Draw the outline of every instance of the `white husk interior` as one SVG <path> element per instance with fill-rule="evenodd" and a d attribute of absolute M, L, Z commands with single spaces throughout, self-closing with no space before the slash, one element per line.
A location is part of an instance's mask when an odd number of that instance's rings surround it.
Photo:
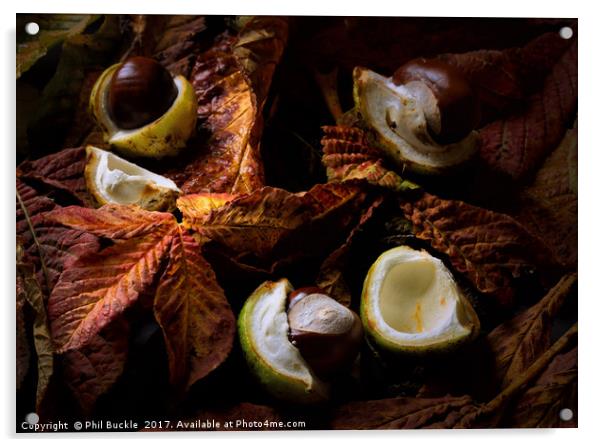
<path fill-rule="evenodd" d="M 286 301 L 288 293 L 286 281 L 280 281 L 256 302 L 252 313 L 251 326 L 249 332 L 251 341 L 259 357 L 263 359 L 276 371 L 306 384 L 306 389 L 313 389 L 316 379 L 298 350 L 288 339 L 289 327 L 286 310 Z"/>
<path fill-rule="evenodd" d="M 367 69 L 356 69 L 360 75 L 356 80 L 361 107 L 361 111 L 366 121 L 388 141 L 390 146 L 395 147 L 402 159 L 408 160 L 423 166 L 442 167 L 454 166 L 468 159 L 476 149 L 476 132 L 472 132 L 462 140 L 456 143 L 448 145 L 440 145 L 433 141 L 428 132 L 427 123 L 423 109 L 410 90 L 402 85 L 395 85 L 391 80 Z M 395 129 L 391 128 L 391 123 L 395 123 Z"/>
<path fill-rule="evenodd" d="M 463 325 L 468 321 L 463 302 L 460 298 L 460 293 L 450 273 L 442 262 L 424 251 L 419 251 L 406 247 L 399 247 L 385 253 L 379 258 L 370 278 L 369 295 L 369 312 L 374 318 L 377 332 L 391 341 L 398 344 L 419 346 L 447 340 L 451 341 L 470 333 L 471 328 Z"/>
<path fill-rule="evenodd" d="M 161 189 L 175 191 L 180 191 L 175 183 L 171 180 L 147 170 L 124 159 L 110 152 L 90 146 L 86 150 L 92 154 L 92 162 L 96 163 L 94 174 L 94 183 L 98 192 L 108 202 L 123 204 L 130 204 L 137 203 L 143 199 L 144 195 L 154 188 L 159 194 Z"/>

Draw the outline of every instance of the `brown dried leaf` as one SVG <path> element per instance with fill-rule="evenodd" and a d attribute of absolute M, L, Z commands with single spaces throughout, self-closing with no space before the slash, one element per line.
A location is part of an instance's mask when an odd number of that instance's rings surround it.
<path fill-rule="evenodd" d="M 518 212 L 515 217 L 535 234 L 541 237 L 547 244 L 555 255 L 558 262 L 569 268 L 577 268 L 577 209 L 578 205 L 577 192 L 577 128 L 567 130 L 564 138 L 558 147 L 546 160 L 536 175 L 532 184 L 522 193 Z"/>
<path fill-rule="evenodd" d="M 534 428 L 577 427 L 577 346 L 566 353 L 557 355 L 547 368 L 530 388 L 522 394 L 508 412 L 509 418 L 508 424 L 512 427 L 521 428 L 527 427 Z M 573 418 L 569 421 L 560 420 L 560 410 L 565 408 L 572 410 Z"/>
<path fill-rule="evenodd" d="M 356 235 L 367 221 L 371 218 L 375 211 L 383 203 L 383 197 L 377 197 L 374 201 L 362 214 L 356 226 L 352 229 L 344 243 L 330 254 L 321 264 L 316 282 L 317 286 L 324 290 L 326 294 L 346 306 L 351 305 L 351 293 L 347 284 L 344 278 L 344 271 L 350 255 L 351 246 Z"/>
<path fill-rule="evenodd" d="M 36 400 L 36 407 L 39 407 L 46 393 L 53 371 L 54 366 L 53 347 L 48 326 L 47 316 L 43 294 L 34 273 L 33 266 L 22 261 L 23 250 L 19 247 L 17 251 L 18 255 L 17 262 L 17 304 L 22 303 L 21 311 L 25 302 L 32 309 L 34 317 L 33 322 L 33 342 L 37 359 L 37 377 Z M 19 323 L 16 328 L 19 329 Z"/>
<path fill-rule="evenodd" d="M 335 411 L 329 427 L 333 429 L 407 429 L 428 428 L 452 428 L 457 424 L 468 414 L 479 409 L 469 396 L 456 397 L 446 396 L 439 398 L 425 398 L 403 397 L 371 401 L 361 401 L 344 404 Z"/>
<path fill-rule="evenodd" d="M 576 274 L 570 274 L 563 277 L 554 288 L 550 290 L 546 296 L 533 306 L 522 312 L 512 319 L 503 323 L 493 330 L 487 337 L 487 341 L 494 356 L 496 381 L 501 388 L 505 387 L 520 374 L 524 372 L 533 362 L 549 348 L 551 341 L 551 330 L 552 320 L 558 311 L 576 283 Z"/>
<path fill-rule="evenodd" d="M 556 64 L 544 82 L 543 89 L 530 97 L 525 111 L 492 123 L 480 130 L 481 141 L 480 156 L 483 163 L 493 170 L 500 172 L 516 180 L 523 180 L 561 140 L 569 123 L 573 120 L 577 102 L 577 46 L 575 41 Z"/>
<path fill-rule="evenodd" d="M 323 150 L 322 162 L 327 168 L 328 182 L 342 182 L 350 180 L 364 180 L 371 184 L 398 192 L 419 188 L 415 184 L 402 178 L 398 174 L 384 166 L 384 161 L 380 152 L 368 143 L 368 139 L 364 131 L 358 128 L 339 125 L 340 126 L 326 126 L 322 128 L 325 134 L 321 142 Z"/>
<path fill-rule="evenodd" d="M 260 110 L 262 109 L 269 92 L 274 71 L 281 58 L 288 39 L 288 19 L 284 17 L 254 16 L 244 24 L 232 46 L 233 53 L 249 78 Z"/>
<path fill-rule="evenodd" d="M 20 389 L 29 370 L 31 357 L 25 321 L 24 309 L 27 302 L 25 297 L 25 293 L 23 281 L 21 277 L 17 274 L 16 283 L 16 387 L 18 391 Z"/>
<path fill-rule="evenodd" d="M 544 275 L 553 270 L 552 258 L 546 246 L 511 217 L 459 201 L 441 199 L 425 192 L 420 198 L 414 201 L 402 201 L 401 207 L 406 218 L 412 222 L 416 237 L 428 241 L 434 249 L 448 256 L 453 267 L 468 279 L 480 292 L 492 295 L 503 307 L 512 304 L 514 294 L 513 281 L 526 273 L 537 272 Z"/>
<path fill-rule="evenodd" d="M 271 272 L 276 264 L 325 252 L 343 242 L 345 235 L 355 224 L 359 210 L 363 208 L 367 195 L 359 186 L 349 184 L 337 184 L 317 185 L 308 192 L 294 194 L 277 188 L 265 187 L 253 193 L 241 196 L 217 208 L 208 208 L 212 195 L 196 195 L 184 196 L 179 199 L 178 205 L 184 216 L 183 225 L 195 231 L 203 241 L 210 241 L 236 262 L 266 269 Z"/>
<path fill-rule="evenodd" d="M 235 328 L 234 317 L 223 291 L 218 284 L 214 273 L 210 265 L 200 254 L 200 247 L 194 239 L 178 228 L 170 247 L 169 262 L 160 280 L 154 303 L 154 311 L 156 319 L 162 327 L 167 348 L 172 383 L 183 383 L 188 387 L 209 373 L 223 362 L 231 351 Z"/>
<path fill-rule="evenodd" d="M 93 336 L 88 344 L 77 350 L 66 351 L 61 357 L 61 363 L 65 381 L 85 414 L 89 414 L 93 408 L 98 398 L 109 390 L 119 378 L 123 372 L 127 358 L 128 346 L 128 335 L 129 329 L 127 323 L 122 319 L 118 319 L 100 333 Z"/>

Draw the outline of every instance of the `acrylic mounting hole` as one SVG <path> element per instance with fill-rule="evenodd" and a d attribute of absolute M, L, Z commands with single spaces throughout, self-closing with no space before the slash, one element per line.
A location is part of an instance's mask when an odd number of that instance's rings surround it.
<path fill-rule="evenodd" d="M 559 414 L 561 420 L 564 421 L 568 421 L 572 420 L 573 416 L 573 412 L 572 410 L 568 408 L 565 408 L 561 410 Z"/>
<path fill-rule="evenodd" d="M 566 39 L 570 39 L 573 35 L 573 31 L 571 27 L 563 27 L 559 30 L 559 34 L 561 38 Z"/>
<path fill-rule="evenodd" d="M 25 416 L 25 422 L 31 425 L 34 425 L 38 423 L 40 418 L 39 418 L 38 414 L 34 413 L 30 413 Z"/>
<path fill-rule="evenodd" d="M 25 32 L 30 35 L 37 35 L 40 29 L 39 25 L 35 22 L 30 22 L 25 25 Z"/>

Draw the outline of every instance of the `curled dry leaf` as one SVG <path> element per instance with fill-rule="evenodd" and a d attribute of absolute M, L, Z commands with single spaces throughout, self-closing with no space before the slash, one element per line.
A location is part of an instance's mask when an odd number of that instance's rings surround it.
<path fill-rule="evenodd" d="M 197 58 L 191 73 L 191 82 L 194 86 L 198 101 L 198 116 L 204 132 L 210 136 L 206 141 L 197 140 L 191 143 L 192 158 L 185 167 L 170 170 L 166 175 L 177 183 L 184 193 L 216 192 L 221 193 L 248 193 L 262 186 L 264 182 L 259 142 L 263 126 L 261 114 L 276 63 L 280 60 L 287 34 L 287 26 L 285 20 L 274 18 L 261 18 L 248 21 L 231 45 L 226 47 L 221 43 Z"/>
<path fill-rule="evenodd" d="M 576 127 L 567 131 L 561 143 L 546 160 L 535 176 L 533 183 L 524 190 L 521 194 L 518 210 L 514 216 L 531 231 L 542 238 L 547 244 L 559 263 L 569 268 L 577 268 L 577 211 L 578 206 L 577 191 L 577 131 Z"/>
<path fill-rule="evenodd" d="M 501 388 L 506 387 L 516 377 L 523 372 L 541 355 L 549 348 L 551 341 L 551 333 L 552 321 L 567 297 L 569 296 L 576 282 L 576 274 L 570 274 L 563 277 L 554 288 L 550 290 L 546 296 L 533 306 L 522 312 L 512 319 L 501 324 L 488 334 L 487 342 L 494 356 L 494 362 L 495 380 Z"/>
<path fill-rule="evenodd" d="M 386 168 L 382 153 L 370 145 L 365 131 L 357 127 L 337 126 L 326 126 L 322 128 L 325 134 L 321 142 L 323 150 L 322 163 L 327 167 L 328 182 L 342 182 L 350 180 L 363 180 L 373 185 L 396 191 L 404 191 L 418 188 L 418 186 L 409 181 L 405 180 L 393 171 Z"/>
<path fill-rule="evenodd" d="M 480 292 L 491 295 L 504 307 L 512 304 L 515 292 L 513 281 L 523 275 L 538 272 L 544 277 L 555 270 L 547 247 L 510 216 L 474 206 L 464 202 L 442 199 L 425 192 L 419 199 L 412 201 L 407 200 L 400 202 L 404 216 L 413 224 L 413 231 L 418 238 L 429 242 L 434 249 L 448 256 L 453 267 L 468 279 Z"/>
<path fill-rule="evenodd" d="M 39 407 L 46 393 L 53 372 L 54 364 L 53 347 L 50 335 L 44 299 L 41 288 L 34 274 L 33 265 L 23 262 L 23 250 L 18 246 L 17 253 L 17 311 L 22 310 L 26 303 L 33 310 L 33 343 L 37 360 L 37 377 L 36 400 L 36 408 Z M 24 366 L 17 363 L 17 370 L 19 378 L 19 370 Z M 17 319 L 17 330 L 19 335 L 19 319 Z M 19 348 L 19 338 L 17 338 L 17 345 Z M 23 326 L 21 329 L 26 330 Z"/>
<path fill-rule="evenodd" d="M 30 352 L 29 343 L 25 321 L 24 309 L 26 304 L 23 282 L 18 275 L 17 277 L 16 284 L 16 387 L 18 391 L 20 389 L 27 374 L 29 369 L 29 365 L 31 356 Z"/>
<path fill-rule="evenodd" d="M 77 350 L 69 350 L 62 355 L 60 360 L 65 381 L 84 413 L 89 415 L 98 398 L 109 390 L 120 377 L 124 369 L 127 357 L 128 347 L 128 326 L 124 319 L 118 319 L 99 333 L 93 336 L 90 342 L 85 346 Z"/>
<path fill-rule="evenodd" d="M 78 350 L 89 345 L 104 328 L 123 315 L 124 311 L 138 301 L 142 295 L 151 293 L 156 279 L 158 283 L 154 300 L 155 316 L 162 328 L 169 360 L 171 381 L 175 386 L 186 387 L 210 372 L 225 360 L 231 347 L 234 334 L 234 316 L 209 264 L 205 262 L 200 253 L 200 247 L 194 239 L 184 234 L 172 214 L 145 211 L 135 206 L 106 205 L 98 209 L 69 207 L 51 212 L 48 218 L 63 225 L 111 240 L 113 244 L 91 255 L 82 257 L 64 271 L 51 294 L 48 307 L 53 337 L 59 351 Z"/>
<path fill-rule="evenodd" d="M 577 45 L 574 41 L 556 64 L 544 82 L 542 90 L 529 97 L 526 109 L 508 118 L 495 121 L 480 130 L 481 141 L 480 157 L 484 164 L 493 170 L 500 172 L 516 180 L 523 180 L 561 140 L 567 126 L 574 118 L 577 101 Z"/>
<path fill-rule="evenodd" d="M 203 242 L 209 241 L 236 262 L 272 271 L 278 264 L 326 253 L 344 241 L 344 237 L 357 221 L 357 213 L 366 206 L 368 194 L 357 185 L 349 184 L 328 184 L 316 186 L 304 193 L 292 193 L 277 188 L 265 187 L 251 194 L 239 196 L 220 206 L 220 200 L 226 200 L 223 195 L 215 196 L 204 194 L 179 197 L 178 206 L 183 214 L 183 225 L 195 231 Z"/>

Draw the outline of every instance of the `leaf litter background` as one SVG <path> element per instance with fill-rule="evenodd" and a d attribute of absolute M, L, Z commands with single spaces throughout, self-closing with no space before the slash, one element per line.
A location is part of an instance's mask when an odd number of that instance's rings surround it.
<path fill-rule="evenodd" d="M 575 20 L 547 19 L 336 18 L 55 15 L 17 15 L 17 304 L 17 420 L 35 409 L 43 420 L 97 418 L 306 421 L 306 428 L 325 429 L 496 427 L 573 427 L 577 425 L 577 24 Z M 333 401 L 318 408 L 306 409 L 273 401 L 248 376 L 235 335 L 234 319 L 248 294 L 264 280 L 287 277 L 298 287 L 317 283 L 342 303 L 356 309 L 366 270 L 383 250 L 402 244 L 425 248 L 446 262 L 480 314 L 483 332 L 474 343 L 446 357 L 394 359 L 365 347 L 351 372 L 335 379 Z M 183 74 L 193 82 L 199 101 L 197 134 L 178 160 L 138 163 L 172 178 L 184 192 L 175 215 L 112 205 L 94 210 L 83 179 L 86 144 L 105 145 L 87 112 L 87 97 L 97 76 L 110 64 L 135 53 L 155 57 L 174 74 Z M 351 69 L 360 64 L 388 76 L 404 62 L 416 56 L 439 57 L 457 66 L 474 84 L 483 105 L 480 154 L 469 168 L 447 177 L 422 178 L 395 171 L 371 144 L 370 132 L 359 127 L 351 110 Z M 31 38 L 20 31 L 32 19 L 41 24 L 40 36 Z M 568 24 L 574 31 L 573 39 L 561 40 L 557 31 Z M 574 410 L 571 422 L 558 418 L 562 407 Z"/>

